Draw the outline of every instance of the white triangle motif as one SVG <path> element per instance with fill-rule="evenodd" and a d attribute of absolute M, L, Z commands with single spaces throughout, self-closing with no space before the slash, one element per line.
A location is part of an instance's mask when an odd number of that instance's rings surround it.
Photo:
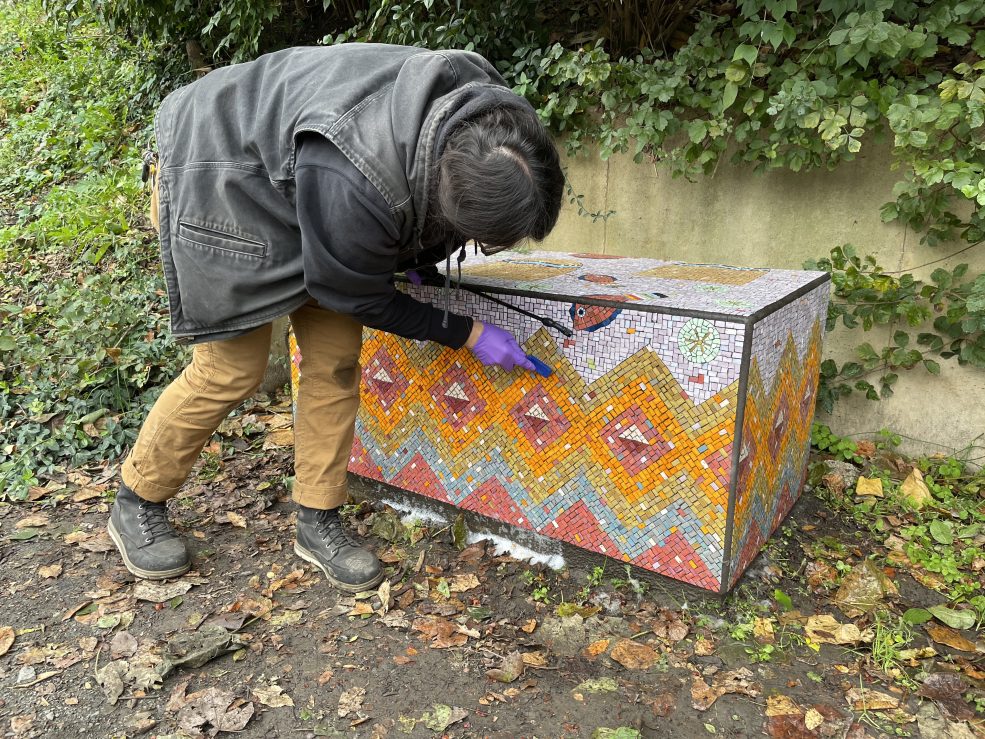
<path fill-rule="evenodd" d="M 462 401 L 468 401 L 469 399 L 464 390 L 460 382 L 454 382 L 449 387 L 444 394 L 446 397 Z"/>
<path fill-rule="evenodd" d="M 550 420 L 539 404 L 535 404 L 525 413 L 525 417 L 541 420 L 546 422 Z"/>
<path fill-rule="evenodd" d="M 650 443 L 636 425 L 634 425 L 629 427 L 619 434 L 618 438 L 628 441 L 646 445 L 650 445 Z"/>
<path fill-rule="evenodd" d="M 380 368 L 378 372 L 373 376 L 373 379 L 381 382 L 386 383 L 392 384 L 393 380 L 389 374 L 384 368 Z"/>

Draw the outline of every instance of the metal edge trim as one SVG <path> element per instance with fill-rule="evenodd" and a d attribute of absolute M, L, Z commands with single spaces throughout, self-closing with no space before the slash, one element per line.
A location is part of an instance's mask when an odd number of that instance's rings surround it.
<path fill-rule="evenodd" d="M 763 307 L 748 316 L 750 323 L 755 323 L 761 320 L 767 316 L 779 310 L 820 286 L 831 281 L 831 275 L 826 272 L 808 283 L 785 295 L 778 300 Z"/>
<path fill-rule="evenodd" d="M 735 417 L 735 432 L 733 444 L 733 456 L 730 476 L 725 538 L 723 545 L 723 561 L 720 594 L 728 593 L 732 566 L 731 554 L 732 540 L 734 533 L 734 508 L 737 491 L 739 461 L 742 445 L 742 431 L 747 400 L 748 384 L 752 354 L 754 323 L 750 321 L 746 324 L 743 344 L 738 393 L 739 403 Z"/>

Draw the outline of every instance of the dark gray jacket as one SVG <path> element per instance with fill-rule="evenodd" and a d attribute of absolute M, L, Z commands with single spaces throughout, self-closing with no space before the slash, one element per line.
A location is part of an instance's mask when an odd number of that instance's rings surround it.
<path fill-rule="evenodd" d="M 478 54 L 369 44 L 296 48 L 270 54 L 248 63 L 221 68 L 166 97 L 154 122 L 160 157 L 160 205 L 162 262 L 169 294 L 172 330 L 176 338 L 198 342 L 236 335 L 288 313 L 311 299 L 305 289 L 300 233 L 296 208 L 294 167 L 296 142 L 301 134 L 313 131 L 334 144 L 377 189 L 388 205 L 399 237 L 401 262 L 417 248 L 427 209 L 428 179 L 434 159 L 438 127 L 484 87 L 504 88 L 505 84 L 493 67 Z"/>

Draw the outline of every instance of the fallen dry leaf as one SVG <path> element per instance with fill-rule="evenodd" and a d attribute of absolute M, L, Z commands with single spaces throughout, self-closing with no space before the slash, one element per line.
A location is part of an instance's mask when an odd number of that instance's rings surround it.
<path fill-rule="evenodd" d="M 629 639 L 620 639 L 613 648 L 609 656 L 624 667 L 628 669 L 648 669 L 660 660 L 660 654 L 650 647 L 633 641 Z"/>
<path fill-rule="evenodd" d="M 45 579 L 53 579 L 58 577 L 62 573 L 63 568 L 61 563 L 53 563 L 55 564 L 44 566 L 40 566 L 37 571 L 39 576 Z"/>
<path fill-rule="evenodd" d="M 692 704 L 697 711 L 707 711 L 720 696 L 730 693 L 735 693 L 747 695 L 751 697 L 758 697 L 761 693 L 761 687 L 751 681 L 753 674 L 749 669 L 744 667 L 718 675 L 711 686 L 698 676 L 694 674 L 691 688 Z"/>
<path fill-rule="evenodd" d="M 372 615 L 374 611 L 371 605 L 364 601 L 356 603 L 352 609 L 346 614 L 349 616 L 359 617 L 360 616 Z"/>
<path fill-rule="evenodd" d="M 537 625 L 536 619 L 529 619 L 521 626 L 521 630 L 525 633 L 530 634 L 536 629 Z"/>
<path fill-rule="evenodd" d="M 976 735 L 966 723 L 949 721 L 931 701 L 924 701 L 916 715 L 916 719 L 920 737 L 924 739 L 977 739 Z M 977 737 L 980 739 L 982 733 L 978 732 Z"/>
<path fill-rule="evenodd" d="M 163 603 L 188 592 L 192 587 L 191 583 L 181 580 L 168 583 L 155 582 L 144 580 L 139 580 L 134 587 L 133 595 L 137 600 L 141 600 L 158 603 Z"/>
<path fill-rule="evenodd" d="M 290 695 L 286 694 L 280 686 L 275 684 L 268 685 L 251 689 L 254 697 L 262 704 L 272 708 L 283 707 L 294 707 L 294 702 Z"/>
<path fill-rule="evenodd" d="M 755 639 L 761 643 L 773 643 L 775 639 L 773 624 L 773 619 L 760 617 L 756 617 L 753 626 L 753 634 Z"/>
<path fill-rule="evenodd" d="M 13 628 L 9 626 L 2 626 L 0 629 L 0 656 L 4 655 L 9 651 L 15 640 L 15 633 Z"/>
<path fill-rule="evenodd" d="M 465 592 L 479 586 L 480 582 L 477 576 L 473 574 L 459 575 L 452 577 L 449 583 L 449 588 L 450 592 Z"/>
<path fill-rule="evenodd" d="M 583 654 L 587 657 L 594 658 L 603 653 L 608 649 L 610 643 L 610 639 L 600 639 L 590 644 L 583 650 Z"/>
<path fill-rule="evenodd" d="M 846 694 L 846 699 L 853 710 L 858 711 L 884 710 L 895 709 L 899 707 L 899 699 L 893 696 L 877 691 L 860 687 L 853 687 Z"/>
<path fill-rule="evenodd" d="M 236 698 L 234 693 L 224 691 L 213 687 L 189 695 L 186 702 L 179 711 L 177 718 L 178 725 L 190 733 L 199 733 L 211 728 L 217 731 L 234 732 L 242 730 L 253 716 L 255 708 L 252 702 L 246 702 Z"/>
<path fill-rule="evenodd" d="M 353 713 L 357 713 L 361 709 L 366 693 L 366 689 L 361 687 L 352 687 L 342 692 L 339 699 L 337 714 L 340 718 L 344 718 Z"/>
<path fill-rule="evenodd" d="M 292 588 L 298 584 L 303 578 L 305 574 L 305 570 L 299 568 L 289 573 L 285 576 L 281 578 L 272 580 L 269 586 L 262 592 L 264 596 L 269 597 L 275 592 L 284 588 Z M 232 518 L 229 523 L 233 523 Z M 242 528 L 245 528 L 245 522 Z"/>
<path fill-rule="evenodd" d="M 949 627 L 932 622 L 924 623 L 924 628 L 930 637 L 936 642 L 953 648 L 962 651 L 971 652 L 982 651 L 976 644 L 955 630 Z"/>
<path fill-rule="evenodd" d="M 235 527 L 246 529 L 247 527 L 247 522 L 244 516 L 234 511 L 226 511 L 226 517 L 229 523 Z"/>
<path fill-rule="evenodd" d="M 845 578 L 833 599 L 834 604 L 849 618 L 860 616 L 873 610 L 886 598 L 898 596 L 898 591 L 886 575 L 870 560 L 865 560 L 853 568 Z"/>
<path fill-rule="evenodd" d="M 102 688 L 110 705 L 115 705 L 124 691 L 125 684 L 124 682 L 129 666 L 125 660 L 116 660 L 108 663 L 94 672 L 96 681 Z"/>
<path fill-rule="evenodd" d="M 713 641 L 706 637 L 700 637 L 694 641 L 694 654 L 697 656 L 709 656 L 713 654 L 715 650 L 715 645 Z"/>
<path fill-rule="evenodd" d="M 932 495 L 923 479 L 923 474 L 918 468 L 914 467 L 901 485 L 900 490 L 901 496 L 911 504 L 915 509 L 921 509 L 927 504 L 933 501 Z"/>
<path fill-rule="evenodd" d="M 823 715 L 817 709 L 812 707 L 805 714 L 804 719 L 806 728 L 810 731 L 812 731 L 820 726 L 824 723 L 825 719 Z"/>
<path fill-rule="evenodd" d="M 137 651 L 138 645 L 136 638 L 131 635 L 128 631 L 120 631 L 115 634 L 110 644 L 110 654 L 112 659 L 118 659 L 122 657 L 130 657 Z"/>
<path fill-rule="evenodd" d="M 294 443 L 294 435 L 293 428 L 285 427 L 286 428 L 275 429 L 267 432 L 263 445 L 263 450 L 267 450 L 280 447 L 291 447 Z"/>
<path fill-rule="evenodd" d="M 95 532 L 89 532 L 79 531 L 68 534 L 64 537 L 64 542 L 70 544 L 76 544 L 83 549 L 95 553 L 101 553 L 110 551 L 114 549 L 114 545 L 106 532 L 102 530 Z"/>
<path fill-rule="evenodd" d="M 766 716 L 802 715 L 804 710 L 788 696 L 784 695 L 772 695 L 767 697 L 767 705 L 765 711 Z"/>
<path fill-rule="evenodd" d="M 392 603 L 390 580 L 384 579 L 377 590 L 377 596 L 381 604 L 379 614 L 385 617 Z"/>
<path fill-rule="evenodd" d="M 522 654 L 517 650 L 502 658 L 501 667 L 487 670 L 486 675 L 492 679 L 505 683 L 511 683 L 518 679 L 524 672 L 525 664 Z"/>
<path fill-rule="evenodd" d="M 44 514 L 33 514 L 17 521 L 14 525 L 16 530 L 20 530 L 26 528 L 46 526 L 50 520 L 48 516 Z"/>
<path fill-rule="evenodd" d="M 966 721 L 975 718 L 975 712 L 964 698 L 965 693 L 969 690 L 969 683 L 958 673 L 932 673 L 924 678 L 923 683 L 918 691 L 918 695 L 933 700 L 943 712 L 948 719 L 955 721 Z"/>
<path fill-rule="evenodd" d="M 856 496 L 884 497 L 884 495 L 882 479 L 878 478 L 867 478 L 861 475 L 856 482 Z"/>
<path fill-rule="evenodd" d="M 432 638 L 430 645 L 437 649 L 461 646 L 468 642 L 469 632 L 443 618 L 435 616 L 427 616 L 415 619 L 410 628 Z"/>
<path fill-rule="evenodd" d="M 545 667 L 547 664 L 547 653 L 543 651 L 524 653 L 522 656 L 524 664 L 531 667 Z"/>
<path fill-rule="evenodd" d="M 332 679 L 334 675 L 334 671 L 330 669 L 323 671 L 319 676 L 317 680 L 319 686 L 323 686 Z"/>
<path fill-rule="evenodd" d="M 809 617 L 805 626 L 805 635 L 814 642 L 841 645 L 872 641 L 872 633 L 868 630 L 864 633 L 854 624 L 849 623 L 845 624 L 839 623 L 833 616 L 825 614 Z"/>

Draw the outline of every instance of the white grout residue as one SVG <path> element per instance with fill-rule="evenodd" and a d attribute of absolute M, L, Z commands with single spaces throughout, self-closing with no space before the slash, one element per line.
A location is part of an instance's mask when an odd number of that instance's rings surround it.
<path fill-rule="evenodd" d="M 566 566 L 559 544 L 545 537 L 516 529 L 518 535 L 515 540 L 485 531 L 474 532 L 470 530 L 467 539 L 468 545 L 485 539 L 493 544 L 489 554 L 495 556 L 507 555 L 515 559 L 533 564 L 541 564 L 558 571 Z M 418 522 L 433 526 L 446 526 L 452 523 L 441 508 L 415 505 L 405 502 L 378 497 L 378 501 L 386 504 L 401 514 L 401 523 L 408 526 Z"/>

